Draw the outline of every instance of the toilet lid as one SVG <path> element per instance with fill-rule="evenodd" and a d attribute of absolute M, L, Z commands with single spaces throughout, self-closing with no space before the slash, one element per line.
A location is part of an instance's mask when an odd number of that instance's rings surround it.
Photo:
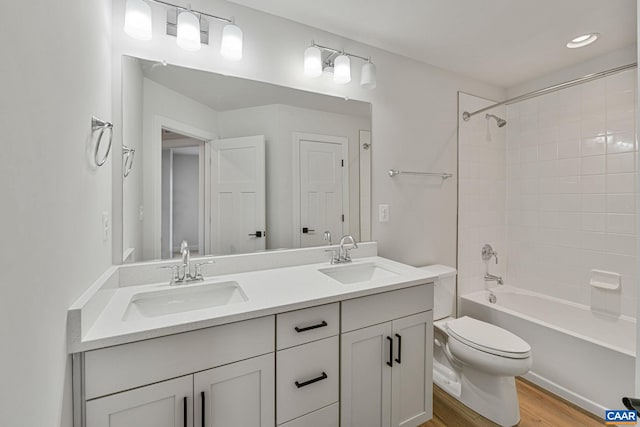
<path fill-rule="evenodd" d="M 450 335 L 463 343 L 482 351 L 506 357 L 515 358 L 524 358 L 529 357 L 531 348 L 528 343 L 516 335 L 506 330 L 494 325 L 465 316 L 447 322 L 447 329 Z"/>

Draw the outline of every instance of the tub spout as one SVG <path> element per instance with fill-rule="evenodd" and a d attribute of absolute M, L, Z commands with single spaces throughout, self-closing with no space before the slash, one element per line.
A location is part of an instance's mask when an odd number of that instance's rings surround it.
<path fill-rule="evenodd" d="M 494 281 L 499 285 L 503 285 L 504 283 L 502 277 L 493 275 L 488 273 L 486 273 L 484 277 L 484 281 L 487 282 Z"/>

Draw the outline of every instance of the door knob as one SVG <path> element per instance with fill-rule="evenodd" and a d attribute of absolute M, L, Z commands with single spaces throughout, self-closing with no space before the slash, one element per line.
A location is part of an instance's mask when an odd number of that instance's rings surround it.
<path fill-rule="evenodd" d="M 248 234 L 249 236 L 253 236 L 259 238 L 264 237 L 262 236 L 266 237 L 266 232 L 262 231 L 256 231 L 256 232 L 252 234 Z"/>
<path fill-rule="evenodd" d="M 302 229 L 302 233 L 305 234 L 312 233 L 316 231 L 314 229 L 310 229 L 306 227 L 303 227 Z"/>

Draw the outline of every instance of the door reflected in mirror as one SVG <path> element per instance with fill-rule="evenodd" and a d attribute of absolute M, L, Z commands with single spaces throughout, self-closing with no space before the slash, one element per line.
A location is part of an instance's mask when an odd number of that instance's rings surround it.
<path fill-rule="evenodd" d="M 127 177 L 123 178 L 123 262 L 132 262 L 179 257 L 181 241 L 186 240 L 193 255 L 219 255 L 322 245 L 338 241 L 343 234 L 352 234 L 358 241 L 370 239 L 370 199 L 371 119 L 370 104 L 302 91 L 285 87 L 158 63 L 124 56 L 122 75 L 123 144 L 136 150 L 136 161 Z"/>

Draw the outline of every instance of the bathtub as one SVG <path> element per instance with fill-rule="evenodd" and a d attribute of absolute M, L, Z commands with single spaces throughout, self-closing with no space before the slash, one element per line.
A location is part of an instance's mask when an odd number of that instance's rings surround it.
<path fill-rule="evenodd" d="M 600 417 L 604 417 L 604 409 L 623 409 L 621 401 L 622 396 L 634 396 L 635 366 L 635 319 L 625 316 L 615 317 L 595 313 L 587 306 L 504 285 L 492 289 L 497 298 L 495 305 L 488 301 L 489 291 L 476 292 L 461 297 L 461 310 L 462 314 L 497 325 L 516 334 L 529 343 L 532 349 L 533 367 L 525 378 Z"/>

